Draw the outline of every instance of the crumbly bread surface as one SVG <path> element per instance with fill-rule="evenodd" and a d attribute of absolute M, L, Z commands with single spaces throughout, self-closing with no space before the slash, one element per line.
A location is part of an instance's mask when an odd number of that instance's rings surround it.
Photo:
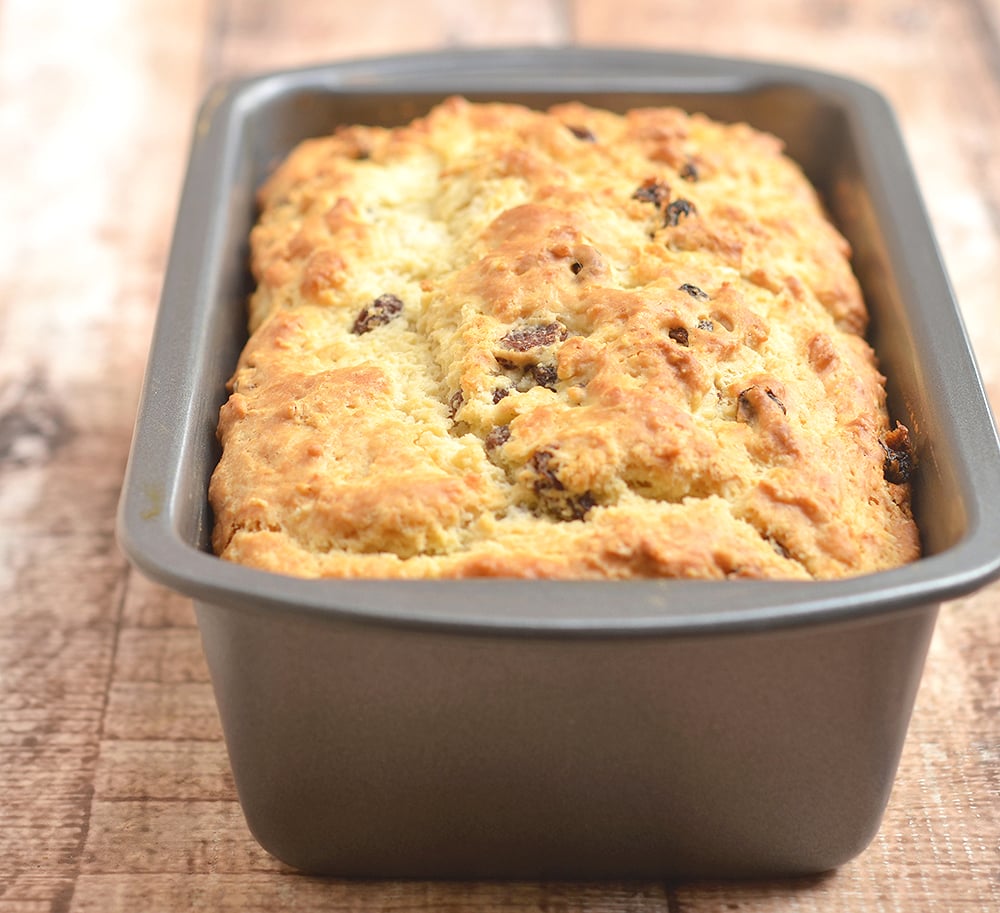
<path fill-rule="evenodd" d="M 354 126 L 299 145 L 260 190 L 261 217 L 251 236 L 252 270 L 258 286 L 250 301 L 250 339 L 241 356 L 218 427 L 224 453 L 211 481 L 215 550 L 225 559 L 292 575 L 341 577 L 838 578 L 898 566 L 919 556 L 906 479 L 910 458 L 905 428 L 890 429 L 882 378 L 863 335 L 867 317 L 845 241 L 826 219 L 812 187 L 771 135 L 670 109 L 636 109 L 622 116 L 571 102 L 545 111 L 452 98 L 407 126 L 391 129 Z"/>

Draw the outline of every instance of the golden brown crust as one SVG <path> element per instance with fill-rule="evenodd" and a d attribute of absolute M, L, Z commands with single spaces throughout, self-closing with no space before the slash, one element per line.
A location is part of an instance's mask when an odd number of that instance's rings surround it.
<path fill-rule="evenodd" d="M 392 129 L 354 127 L 300 145 L 260 190 L 261 219 L 251 235 L 252 269 L 258 285 L 250 304 L 250 337 L 218 425 L 224 453 L 211 483 L 215 550 L 225 558 L 279 572 L 310 576 L 417 577 L 499 576 L 576 578 L 687 577 L 833 578 L 893 567 L 917 557 L 919 546 L 904 479 L 885 480 L 884 466 L 906 435 L 890 431 L 882 378 L 862 337 L 867 315 L 843 239 L 824 217 L 813 190 L 773 137 L 673 110 L 639 109 L 622 116 L 570 103 L 542 113 L 506 104 L 475 105 L 455 97 L 408 126 Z"/>

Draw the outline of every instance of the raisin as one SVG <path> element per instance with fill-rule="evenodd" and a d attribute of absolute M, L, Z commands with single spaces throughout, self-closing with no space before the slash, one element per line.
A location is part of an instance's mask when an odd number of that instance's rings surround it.
<path fill-rule="evenodd" d="M 669 185 L 656 181 L 653 177 L 645 181 L 633 194 L 632 198 L 640 201 L 653 203 L 658 209 L 666 204 L 669 199 L 670 190 Z"/>
<path fill-rule="evenodd" d="M 696 214 L 696 208 L 691 202 L 683 198 L 679 198 L 668 205 L 666 209 L 665 220 L 665 225 L 669 227 L 673 227 L 678 225 L 682 218 L 686 218 Z"/>
<path fill-rule="evenodd" d="M 500 346 L 511 351 L 525 352 L 533 348 L 551 345 L 558 341 L 565 340 L 567 336 L 567 329 L 556 322 L 541 326 L 527 326 L 517 327 L 509 331 L 500 341 Z"/>
<path fill-rule="evenodd" d="M 554 391 L 558 377 L 557 366 L 547 364 L 531 365 L 530 372 L 537 385 Z"/>
<path fill-rule="evenodd" d="M 529 464 L 538 477 L 535 481 L 533 486 L 536 494 L 551 490 L 563 491 L 564 487 L 555 472 L 548 467 L 554 457 L 550 451 L 540 450 L 535 452 L 529 460 Z"/>
<path fill-rule="evenodd" d="M 571 270 L 574 275 L 578 275 L 583 269 L 583 265 L 578 261 L 574 261 L 570 267 Z"/>
<path fill-rule="evenodd" d="M 352 332 L 358 335 L 367 333 L 390 322 L 401 314 L 404 304 L 397 296 L 390 294 L 383 294 L 376 298 L 372 303 L 361 310 L 352 328 Z"/>
<path fill-rule="evenodd" d="M 504 387 L 499 387 L 494 389 L 492 396 L 492 400 L 493 404 L 497 404 L 510 393 L 510 388 Z"/>
<path fill-rule="evenodd" d="M 909 436 L 908 428 L 897 421 L 895 428 L 887 432 L 879 440 L 885 454 L 883 465 L 883 473 L 885 480 L 893 484 L 904 484 L 909 480 L 916 466 L 915 456 Z"/>
<path fill-rule="evenodd" d="M 697 300 L 709 300 L 709 295 L 697 286 L 689 283 L 685 283 L 678 287 L 678 290 L 686 292 L 688 295 Z"/>
<path fill-rule="evenodd" d="M 714 323 L 710 319 L 704 318 L 700 318 L 697 324 L 699 329 L 711 332 L 714 330 Z"/>
<path fill-rule="evenodd" d="M 567 499 L 567 509 L 571 515 L 571 519 L 578 520 L 584 519 L 586 514 L 597 504 L 590 491 L 586 491 L 577 498 L 571 498 Z"/>
<path fill-rule="evenodd" d="M 698 181 L 699 177 L 698 169 L 693 161 L 688 160 L 680 170 L 679 175 L 684 181 L 694 182 Z"/>
<path fill-rule="evenodd" d="M 464 396 L 461 390 L 459 390 L 449 398 L 449 418 L 454 419 L 457 413 L 463 404 L 464 400 Z"/>
<path fill-rule="evenodd" d="M 596 136 L 587 127 L 572 125 L 567 125 L 568 129 L 576 138 L 586 142 L 596 142 Z"/>
<path fill-rule="evenodd" d="M 537 476 L 533 485 L 534 491 L 542 503 L 546 511 L 558 519 L 566 521 L 583 519 L 589 511 L 596 503 L 592 494 L 588 491 L 578 496 L 571 496 L 565 493 L 565 488 L 555 471 L 549 467 L 554 455 L 549 451 L 539 450 L 534 453 L 528 463 Z"/>
<path fill-rule="evenodd" d="M 508 425 L 494 426 L 484 439 L 484 446 L 487 451 L 493 450 L 500 447 L 508 441 L 511 433 Z"/>
<path fill-rule="evenodd" d="M 680 345 L 685 346 L 689 346 L 689 337 L 688 330 L 683 327 L 676 327 L 669 330 L 668 335 L 669 337 Z"/>
<path fill-rule="evenodd" d="M 737 421 L 741 421 L 745 423 L 752 423 L 755 419 L 757 415 L 757 408 L 750 396 L 751 391 L 759 389 L 757 385 L 752 385 L 739 393 L 737 401 Z M 764 391 L 768 398 L 778 405 L 784 415 L 787 413 L 786 407 L 770 388 L 764 388 Z"/>

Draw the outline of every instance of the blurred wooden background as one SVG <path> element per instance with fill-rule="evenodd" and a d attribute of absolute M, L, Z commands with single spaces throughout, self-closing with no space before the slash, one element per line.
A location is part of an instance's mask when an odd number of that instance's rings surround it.
<path fill-rule="evenodd" d="M 863 856 L 837 872 L 812 879 L 748 884 L 469 884 L 324 881 L 296 875 L 266 855 L 249 836 L 237 806 L 190 605 L 129 569 L 113 539 L 114 514 L 196 104 L 212 82 L 232 75 L 350 57 L 456 46 L 566 44 L 630 46 L 768 58 L 830 69 L 867 80 L 883 91 L 896 107 L 994 407 L 1000 400 L 1000 136 L 1000 0 L 614 0 L 434 0 L 422 3 L 236 0 L 0 0 L 0 718 L 0 913 L 216 910 L 735 911 L 972 911 L 1000 909 L 1000 586 L 943 608 L 892 800 L 879 836 Z"/>

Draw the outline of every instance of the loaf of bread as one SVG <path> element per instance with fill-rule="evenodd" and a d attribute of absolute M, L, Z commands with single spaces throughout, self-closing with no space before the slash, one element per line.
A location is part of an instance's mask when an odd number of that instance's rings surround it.
<path fill-rule="evenodd" d="M 571 102 L 540 111 L 453 98 L 398 129 L 350 126 L 298 146 L 260 189 L 261 217 L 250 238 L 255 291 L 249 303 L 251 336 L 237 366 L 218 427 L 223 453 L 210 485 L 215 551 L 225 559 L 281 573 L 311 577 L 734 578 L 836 579 L 898 566 L 919 556 L 919 541 L 909 505 L 910 440 L 904 426 L 889 424 L 882 377 L 864 334 L 867 316 L 844 239 L 827 219 L 812 186 L 771 135 L 672 109 L 637 109 L 621 115 Z"/>

